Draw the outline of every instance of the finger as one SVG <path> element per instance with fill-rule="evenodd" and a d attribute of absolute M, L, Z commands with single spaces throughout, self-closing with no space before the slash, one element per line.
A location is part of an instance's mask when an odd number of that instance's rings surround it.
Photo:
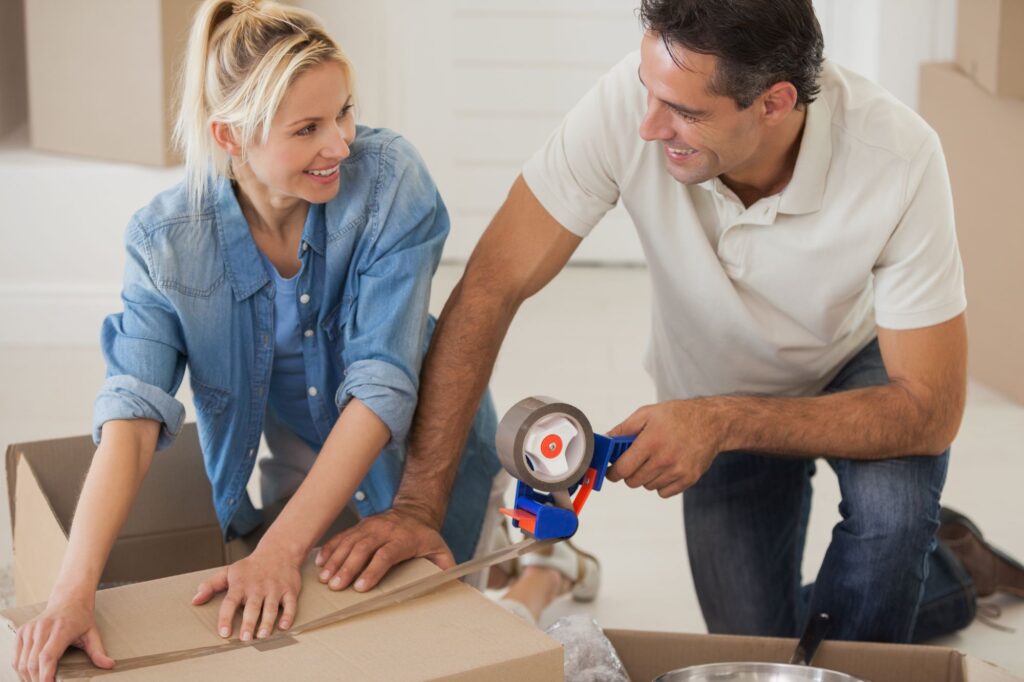
<path fill-rule="evenodd" d="M 192 600 L 192 605 L 201 605 L 209 601 L 215 594 L 228 589 L 228 573 L 225 567 L 199 585 L 196 594 Z"/>
<path fill-rule="evenodd" d="M 28 659 L 28 671 L 30 679 L 34 682 L 38 682 L 39 678 L 39 660 L 42 648 L 48 639 L 50 627 L 49 623 L 37 623 L 33 633 L 33 638 L 32 647 Z"/>
<path fill-rule="evenodd" d="M 338 537 L 338 541 L 330 554 L 326 554 L 322 569 L 318 576 L 321 582 L 326 583 L 338 570 L 348 557 L 354 547 L 357 543 L 362 541 L 363 536 L 354 534 L 343 534 Z"/>
<path fill-rule="evenodd" d="M 653 459 L 649 459 L 631 475 L 626 477 L 625 481 L 628 486 L 635 489 L 642 487 L 649 488 L 649 484 L 662 474 L 661 469 L 654 463 Z"/>
<path fill-rule="evenodd" d="M 328 586 L 333 590 L 342 590 L 347 588 L 366 566 L 373 554 L 379 549 L 381 544 L 375 539 L 366 538 L 356 543 L 351 549 L 329 581 Z M 327 566 L 339 564 L 340 549 L 336 551 L 329 561 Z"/>
<path fill-rule="evenodd" d="M 240 641 L 250 641 L 253 637 L 256 625 L 260 616 L 264 599 L 263 595 L 247 595 L 245 604 L 242 615 L 242 620 L 240 628 Z"/>
<path fill-rule="evenodd" d="M 239 599 L 234 592 L 229 591 L 222 602 L 218 614 L 218 634 L 225 639 L 231 636 L 233 628 L 233 622 L 235 613 L 239 606 Z"/>
<path fill-rule="evenodd" d="M 337 546 L 341 541 L 342 537 L 345 533 L 339 533 L 330 538 L 317 552 L 313 563 L 318 567 L 323 566 L 324 564 L 334 551 Z"/>
<path fill-rule="evenodd" d="M 39 654 L 39 679 L 48 682 L 54 679 L 58 660 L 66 648 L 67 644 L 58 633 L 58 629 L 54 628 L 51 632 L 49 638 Z"/>
<path fill-rule="evenodd" d="M 455 566 L 454 556 L 446 545 L 441 539 L 440 548 L 424 556 L 442 570 L 446 570 Z"/>
<path fill-rule="evenodd" d="M 270 592 L 264 600 L 262 606 L 262 615 L 257 633 L 256 635 L 257 639 L 264 639 L 272 633 L 277 619 L 279 606 L 281 598 L 278 593 Z"/>
<path fill-rule="evenodd" d="M 676 482 L 658 490 L 659 496 L 666 499 L 683 492 L 690 486 L 683 482 Z"/>
<path fill-rule="evenodd" d="M 652 478 L 652 480 L 645 484 L 644 487 L 649 490 L 656 490 L 660 492 L 663 489 L 671 485 L 680 481 L 679 474 L 672 471 L 664 471 Z"/>
<path fill-rule="evenodd" d="M 113 667 L 115 663 L 114 659 L 108 656 L 105 649 L 99 632 L 94 626 L 82 636 L 80 646 L 89 657 L 93 664 L 104 669 L 109 669 Z"/>
<path fill-rule="evenodd" d="M 414 551 L 403 551 L 393 543 L 388 543 L 377 550 L 366 567 L 360 574 L 353 588 L 360 593 L 374 588 L 394 565 L 413 556 Z"/>
<path fill-rule="evenodd" d="M 297 596 L 290 592 L 285 594 L 282 601 L 283 607 L 283 612 L 279 624 L 280 629 L 285 630 L 289 629 L 295 621 L 297 610 Z"/>
<path fill-rule="evenodd" d="M 609 431 L 607 435 L 614 437 L 628 435 L 635 435 L 641 432 L 647 421 L 650 406 L 643 406 L 635 411 L 622 422 Z"/>
<path fill-rule="evenodd" d="M 31 650 L 32 638 L 31 640 L 32 624 L 29 624 L 19 629 L 17 649 L 18 653 L 15 659 L 15 668 L 18 672 L 18 675 L 21 680 L 28 680 L 27 667 L 28 655 Z"/>
<path fill-rule="evenodd" d="M 647 448 L 645 439 L 640 435 L 631 447 L 627 449 L 613 465 L 608 470 L 606 478 L 614 482 L 629 478 L 644 465 L 650 454 Z"/>

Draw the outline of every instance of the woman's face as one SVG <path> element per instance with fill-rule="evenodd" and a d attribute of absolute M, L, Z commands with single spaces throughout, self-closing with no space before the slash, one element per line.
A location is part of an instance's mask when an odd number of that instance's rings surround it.
<path fill-rule="evenodd" d="M 247 150 L 245 162 L 255 179 L 275 198 L 295 197 L 313 203 L 326 203 L 339 192 L 339 163 L 348 157 L 356 132 L 351 92 L 342 66 L 334 62 L 327 62 L 313 67 L 298 76 L 288 88 L 273 119 L 267 142 L 252 144 Z"/>

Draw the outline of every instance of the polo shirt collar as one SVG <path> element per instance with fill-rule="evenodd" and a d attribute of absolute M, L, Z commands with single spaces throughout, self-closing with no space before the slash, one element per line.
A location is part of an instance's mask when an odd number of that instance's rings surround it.
<path fill-rule="evenodd" d="M 831 111 L 825 99 L 821 95 L 808 105 L 797 159 L 792 178 L 781 194 L 778 212 L 790 214 L 806 214 L 821 210 L 828 172 L 832 155 L 831 132 Z"/>

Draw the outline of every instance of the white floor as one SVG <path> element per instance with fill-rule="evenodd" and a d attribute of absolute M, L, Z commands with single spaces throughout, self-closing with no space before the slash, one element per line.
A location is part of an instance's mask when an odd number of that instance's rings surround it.
<path fill-rule="evenodd" d="M 646 269 L 607 268 L 570 268 L 537 297 L 524 305 L 504 346 L 491 385 L 499 413 L 523 397 L 535 394 L 554 395 L 581 408 L 600 431 L 611 427 L 637 407 L 653 400 L 653 390 L 639 363 L 647 337 L 649 288 Z M 563 598 L 546 613 L 545 623 L 571 612 L 589 612 L 605 627 L 704 632 L 704 625 L 696 601 L 683 544 L 680 497 L 664 501 L 652 493 L 610 484 L 587 503 L 577 543 L 600 556 L 604 567 L 604 584 L 597 602 L 583 607 Z M 1024 406 L 1013 404 L 980 386 L 971 384 L 964 424 L 955 445 L 944 501 L 970 514 L 990 539 L 1015 556 L 1024 557 L 1024 502 L 1020 490 L 1024 474 Z M 0 349 L 0 444 L 86 433 L 89 428 L 92 399 L 104 372 L 97 348 L 22 348 L 5 346 Z M 936 644 L 955 647 L 1024 675 L 1024 600 L 999 599 L 1003 614 L 996 623 L 1015 630 L 1011 633 L 977 622 L 966 630 Z M 804 567 L 805 576 L 815 575 L 837 516 L 838 490 L 829 468 L 819 467 Z M 432 309 L 438 312 L 462 268 L 443 266 L 436 277 Z M 0 505 L 0 565 L 8 566 L 11 555 L 7 505 Z M 180 396 L 194 417 L 187 393 Z"/>

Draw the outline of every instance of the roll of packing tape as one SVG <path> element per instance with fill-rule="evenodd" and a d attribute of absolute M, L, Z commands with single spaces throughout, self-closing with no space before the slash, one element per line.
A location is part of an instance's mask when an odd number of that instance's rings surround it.
<path fill-rule="evenodd" d="M 591 461 L 594 447 L 593 431 L 588 419 L 574 406 L 543 396 L 534 396 L 520 401 L 510 408 L 498 425 L 496 443 L 500 461 L 510 474 L 535 489 L 550 492 L 565 490 L 582 478 Z M 528 452 L 528 446 L 532 447 L 533 452 Z M 551 458 L 547 462 L 543 457 Z"/>

